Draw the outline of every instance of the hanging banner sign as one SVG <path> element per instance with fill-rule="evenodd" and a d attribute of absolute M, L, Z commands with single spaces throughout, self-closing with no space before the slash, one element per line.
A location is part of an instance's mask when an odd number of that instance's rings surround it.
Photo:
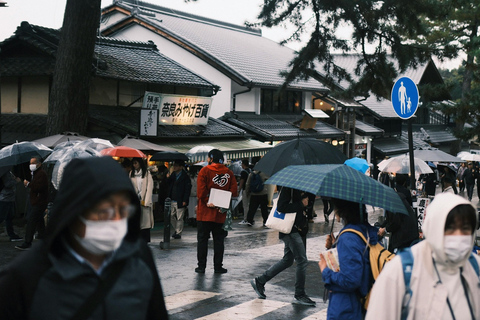
<path fill-rule="evenodd" d="M 152 109 L 141 109 L 140 118 L 140 135 L 143 136 L 157 136 L 158 120 L 158 110 Z"/>
<path fill-rule="evenodd" d="M 167 94 L 163 94 L 151 92 L 145 92 L 145 95 L 142 108 L 149 109 L 154 109 L 158 110 L 158 120 L 160 125 L 207 125 L 208 121 L 209 113 L 213 99 L 210 97 L 190 96 Z"/>

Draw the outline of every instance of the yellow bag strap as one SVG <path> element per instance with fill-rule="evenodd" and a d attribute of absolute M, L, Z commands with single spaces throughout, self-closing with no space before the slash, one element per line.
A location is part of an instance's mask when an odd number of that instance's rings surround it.
<path fill-rule="evenodd" d="M 361 237 L 366 244 L 368 244 L 368 242 L 364 235 L 363 234 L 363 233 L 357 230 L 353 229 L 349 228 L 351 229 L 345 229 L 337 236 L 340 237 L 340 235 L 346 232 L 351 232 L 356 234 Z"/>

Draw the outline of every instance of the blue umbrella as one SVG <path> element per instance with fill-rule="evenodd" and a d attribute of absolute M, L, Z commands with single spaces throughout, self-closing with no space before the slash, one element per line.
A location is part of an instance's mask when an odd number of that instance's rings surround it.
<path fill-rule="evenodd" d="M 344 164 L 365 174 L 369 168 L 369 164 L 368 163 L 365 159 L 356 157 L 349 159 L 347 159 L 344 163 Z"/>
<path fill-rule="evenodd" d="M 376 207 L 380 207 L 392 212 L 408 214 L 407 210 L 397 193 L 392 189 L 356 170 L 344 164 L 326 164 L 324 165 L 295 165 L 289 166 L 281 170 L 268 179 L 265 183 L 288 187 L 312 193 L 324 197 L 336 198 L 358 203 L 371 205 Z"/>

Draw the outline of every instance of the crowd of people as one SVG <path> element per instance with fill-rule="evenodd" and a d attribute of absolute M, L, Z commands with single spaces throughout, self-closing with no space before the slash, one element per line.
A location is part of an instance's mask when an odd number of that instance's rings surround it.
<path fill-rule="evenodd" d="M 24 242 L 16 248 L 28 251 L 0 271 L 0 314 L 8 319 L 43 319 L 62 318 L 66 315 L 75 319 L 99 318 L 126 319 L 168 319 L 161 284 L 148 244 L 154 222 L 152 192 L 156 186 L 143 158 L 136 158 L 121 164 L 109 157 L 96 157 L 72 160 L 67 166 L 52 207 L 47 210 L 49 200 L 48 179 L 39 157 L 32 157 L 29 167 L 31 174 L 22 184 L 29 190 L 27 219 Z M 365 205 L 335 198 L 324 198 L 325 219 L 333 210 L 336 220 L 343 225 L 337 236 L 331 234 L 326 237 L 325 249 L 337 251 L 339 270 L 332 270 L 321 253 L 318 264 L 329 301 L 327 319 L 480 319 L 480 258 L 474 253 L 475 233 L 478 223 L 477 209 L 471 203 L 473 179 L 480 180 L 478 170 L 470 163 L 453 174 L 445 169 L 438 178 L 442 186 L 442 193 L 436 195 L 428 207 L 422 230 L 425 240 L 420 239 L 417 218 L 408 184 L 408 175 L 397 174 L 389 183 L 403 203 L 409 214 L 385 212 L 383 223 L 370 225 Z M 194 271 L 199 274 L 205 273 L 208 265 L 208 240 L 213 237 L 213 271 L 217 274 L 228 273 L 223 263 L 227 232 L 225 225 L 230 207 L 220 207 L 213 195 L 214 191 L 226 192 L 234 199 L 238 196 L 242 198 L 243 219 L 240 225 L 253 226 L 255 213 L 260 208 L 264 228 L 268 217 L 268 192 L 265 182 L 269 177 L 262 172 L 252 170 L 248 161 L 244 161 L 238 178 L 225 164 L 224 154 L 218 148 L 208 151 L 207 164 L 197 170 L 187 171 L 184 161 L 176 160 L 164 177 L 165 196 L 171 199 L 172 239 L 181 239 L 186 214 L 192 201 L 197 229 L 197 265 Z M 268 282 L 295 263 L 295 283 L 292 303 L 312 307 L 317 305 L 305 292 L 308 260 L 306 252 L 307 236 L 316 196 L 300 190 L 279 186 L 277 210 L 296 214 L 292 229 L 287 233 L 279 232 L 279 238 L 284 244 L 283 257 L 249 282 L 259 299 L 266 299 Z M 10 207 L 16 187 L 22 180 L 9 171 L 3 174 L 0 204 L 8 235 L 12 241 L 22 240 L 12 228 L 13 209 Z M 387 233 L 389 237 L 387 250 L 398 255 L 387 263 L 374 283 L 368 247 L 378 243 L 385 245 L 384 238 Z M 467 200 L 457 194 L 467 189 Z M 370 293 L 368 309 L 363 299 Z M 456 179 L 460 182 L 458 190 L 454 188 Z M 45 211 L 49 220 L 45 228 Z M 33 242 L 35 232 L 39 241 Z"/>

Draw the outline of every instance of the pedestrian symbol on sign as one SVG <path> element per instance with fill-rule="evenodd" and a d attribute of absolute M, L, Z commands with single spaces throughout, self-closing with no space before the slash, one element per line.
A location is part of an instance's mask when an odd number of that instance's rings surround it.
<path fill-rule="evenodd" d="M 417 109 L 419 98 L 418 88 L 414 82 L 410 78 L 406 77 L 403 77 L 397 80 L 392 89 L 391 98 L 392 103 L 395 111 L 398 116 L 403 119 L 408 119 L 414 115 Z"/>

